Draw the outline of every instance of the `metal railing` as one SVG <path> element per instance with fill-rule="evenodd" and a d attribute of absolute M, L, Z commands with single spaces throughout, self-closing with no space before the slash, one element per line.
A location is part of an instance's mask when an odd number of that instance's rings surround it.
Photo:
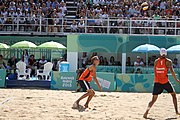
<path fill-rule="evenodd" d="M 61 35 L 73 33 L 84 33 L 89 34 L 87 33 L 104 34 L 128 34 L 133 35 L 137 34 L 154 35 L 180 35 L 180 19 L 157 19 L 159 20 L 151 19 L 141 19 L 135 18 L 137 19 L 118 18 L 96 19 L 80 19 L 50 18 L 42 18 L 41 16 L 37 18 L 15 17 L 4 18 L 0 18 L 0 34 L 33 34 L 42 35 L 40 34 L 49 35 Z M 72 25 L 72 23 L 75 19 L 76 23 L 76 24 Z M 81 25 L 80 23 L 81 20 Z"/>

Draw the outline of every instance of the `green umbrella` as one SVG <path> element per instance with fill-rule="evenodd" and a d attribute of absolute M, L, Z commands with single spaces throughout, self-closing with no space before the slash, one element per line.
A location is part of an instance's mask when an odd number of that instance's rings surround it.
<path fill-rule="evenodd" d="M 52 54 L 52 50 L 60 50 L 65 49 L 67 48 L 63 45 L 57 42 L 56 42 L 50 41 L 52 42 L 46 42 L 38 46 L 37 48 L 44 49 L 50 49 L 51 51 L 51 56 Z M 52 61 L 52 56 L 51 58 L 51 63 Z"/>
<path fill-rule="evenodd" d="M 63 45 L 59 43 L 51 41 L 52 42 L 46 42 L 38 46 L 37 48 L 46 49 L 65 49 L 67 48 Z"/>
<path fill-rule="evenodd" d="M 9 47 L 9 46 L 3 43 L 0 43 L 0 49 L 8 49 Z"/>
<path fill-rule="evenodd" d="M 22 49 L 35 48 L 37 47 L 34 43 L 27 41 L 20 41 L 22 42 L 18 42 L 12 45 L 11 48 L 14 48 L 19 49 L 17 48 Z"/>

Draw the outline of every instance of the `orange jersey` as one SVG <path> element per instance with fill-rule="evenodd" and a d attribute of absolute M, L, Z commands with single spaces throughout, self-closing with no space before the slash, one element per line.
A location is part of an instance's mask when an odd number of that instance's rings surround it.
<path fill-rule="evenodd" d="M 93 72 L 90 71 L 89 68 L 86 68 L 86 70 L 81 75 L 80 77 L 79 80 L 84 80 L 88 82 L 91 82 L 93 77 Z M 90 73 L 89 73 L 90 72 Z M 89 74 L 89 75 L 88 74 Z M 87 75 L 88 75 L 88 76 Z"/>
<path fill-rule="evenodd" d="M 154 73 L 155 71 L 155 75 L 154 79 L 155 83 L 159 83 L 164 84 L 168 82 L 168 67 L 166 65 L 166 60 L 167 62 L 166 58 L 158 58 L 158 59 L 155 66 L 154 71 L 155 69 Z"/>

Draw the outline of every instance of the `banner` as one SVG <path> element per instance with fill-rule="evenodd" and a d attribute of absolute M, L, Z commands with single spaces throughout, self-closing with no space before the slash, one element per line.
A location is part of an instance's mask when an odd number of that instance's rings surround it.
<path fill-rule="evenodd" d="M 2 69 L 0 69 L 0 85 L 1 89 L 3 87 L 5 87 L 5 83 L 6 75 L 6 70 Z"/>
<path fill-rule="evenodd" d="M 60 72 L 62 73 L 55 71 L 57 72 L 53 72 L 51 83 L 51 89 L 66 90 L 76 90 L 77 86 L 76 79 L 76 73 L 74 72 Z"/>
<path fill-rule="evenodd" d="M 76 73 L 74 72 L 53 72 L 51 83 L 51 89 L 68 90 L 76 90 L 77 86 L 76 79 Z M 115 91 L 116 88 L 115 83 L 114 77 L 114 73 L 97 73 L 97 78 L 99 82 L 102 87 L 103 91 Z M 95 82 L 93 81 L 89 84 L 91 84 L 92 89 L 97 90 L 99 90 Z"/>

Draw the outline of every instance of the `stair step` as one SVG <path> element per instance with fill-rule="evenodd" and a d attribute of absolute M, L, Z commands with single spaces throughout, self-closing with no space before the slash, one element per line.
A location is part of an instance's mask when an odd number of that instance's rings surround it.
<path fill-rule="evenodd" d="M 69 4 L 74 4 L 74 1 L 68 1 L 67 0 L 66 5 Z M 76 2 L 75 1 L 75 3 L 76 3 Z"/>
<path fill-rule="evenodd" d="M 68 15 L 66 15 L 67 20 L 68 19 L 72 19 L 76 18 L 76 16 Z"/>
<path fill-rule="evenodd" d="M 67 9 L 77 9 L 77 6 L 66 6 Z"/>
<path fill-rule="evenodd" d="M 69 10 L 66 12 L 71 13 L 75 13 L 77 12 L 73 10 Z"/>

